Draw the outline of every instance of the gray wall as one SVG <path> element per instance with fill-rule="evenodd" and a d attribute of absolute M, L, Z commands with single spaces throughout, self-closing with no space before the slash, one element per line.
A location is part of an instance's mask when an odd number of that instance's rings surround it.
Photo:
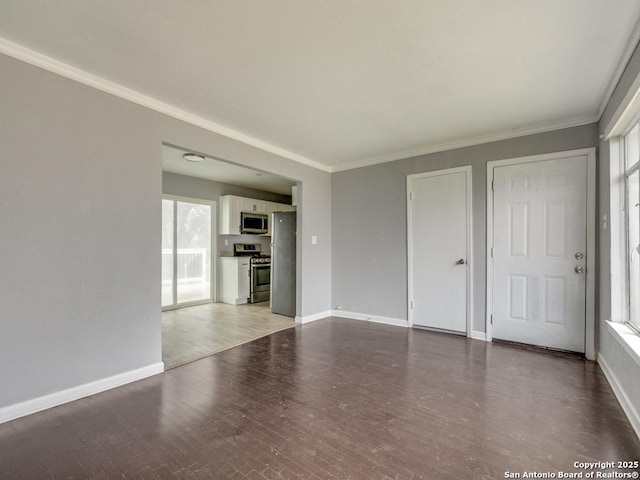
<path fill-rule="evenodd" d="M 486 252 L 486 165 L 488 161 L 598 146 L 597 124 L 583 126 L 442 152 L 336 173 L 332 176 L 333 220 L 333 265 L 332 304 L 347 311 L 407 320 L 407 234 L 406 175 L 466 165 L 472 165 L 473 200 L 474 321 L 473 330 L 485 332 Z"/>
<path fill-rule="evenodd" d="M 2 308 L 0 354 L 0 408 L 160 362 L 161 356 L 160 294 L 161 142 L 178 145 L 244 165 L 285 176 L 300 182 L 301 240 L 298 251 L 302 269 L 299 273 L 299 314 L 306 316 L 329 310 L 331 269 L 330 175 L 185 123 L 10 58 L 0 54 L 0 222 L 0 304 Z M 311 245 L 311 235 L 318 235 L 319 245 Z"/>
<path fill-rule="evenodd" d="M 166 172 L 162 172 L 162 194 L 181 196 L 214 201 L 216 202 L 216 231 L 219 231 L 220 213 L 220 195 L 234 195 L 282 203 L 291 204 L 291 196 L 284 195 L 235 185 Z M 233 255 L 233 243 L 260 243 L 262 250 L 266 252 L 270 251 L 270 238 L 256 235 L 217 235 L 217 254 L 213 256 L 216 261 L 216 290 L 215 294 L 216 299 L 220 299 L 220 284 L 219 265 L 216 259 L 221 255 Z M 229 245 L 224 245 L 226 240 Z"/>
<path fill-rule="evenodd" d="M 0 85 L 0 301 L 2 316 L 0 339 L 0 407 L 9 405 L 156 363 L 161 361 L 159 235 L 160 211 L 158 207 L 161 186 L 160 147 L 148 114 L 144 109 L 0 55 L 0 69 L 3 79 Z"/>
<path fill-rule="evenodd" d="M 633 406 L 636 412 L 640 412 L 640 367 L 623 348 L 617 340 L 608 330 L 605 321 L 611 319 L 611 285 L 610 281 L 611 273 L 610 265 L 611 231 L 602 229 L 602 214 L 610 212 L 610 166 L 609 143 L 601 139 L 600 146 L 598 177 L 599 181 L 598 216 L 600 225 L 599 229 L 598 244 L 600 256 L 599 261 L 599 303 L 598 307 L 599 317 L 599 360 L 604 361 L 616 378 L 619 386 Z M 599 129 L 602 134 L 637 76 L 640 74 L 640 51 L 637 47 L 604 111 L 599 124 Z"/>

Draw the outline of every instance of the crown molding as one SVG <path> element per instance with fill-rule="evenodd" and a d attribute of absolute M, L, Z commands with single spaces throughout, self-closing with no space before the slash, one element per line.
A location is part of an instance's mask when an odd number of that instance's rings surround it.
<path fill-rule="evenodd" d="M 613 113 L 609 121 L 602 129 L 602 125 L 600 129 L 603 132 L 603 139 L 608 140 L 614 136 L 624 135 L 627 129 L 637 122 L 640 115 L 640 74 L 638 74 L 634 80 L 617 108 Z"/>
<path fill-rule="evenodd" d="M 0 53 L 42 69 L 150 109 L 209 131 L 260 149 L 319 170 L 330 172 L 330 167 L 324 164 L 263 141 L 242 132 L 232 129 L 189 112 L 94 74 L 85 71 L 0 37 Z"/>
<path fill-rule="evenodd" d="M 470 137 L 458 140 L 433 144 L 418 148 L 376 157 L 345 163 L 341 165 L 334 165 L 331 170 L 332 173 L 370 166 L 414 157 L 428 154 L 447 151 L 462 148 L 469 147 L 531 135 L 550 132 L 557 130 L 585 125 L 597 122 L 599 117 L 595 115 L 579 117 L 560 122 L 544 124 L 529 128 L 524 129 L 499 132 L 481 136 Z"/>
<path fill-rule="evenodd" d="M 621 55 L 617 66 L 612 75 L 598 110 L 598 119 L 600 119 L 616 88 L 640 40 L 640 18 L 636 23 L 628 40 L 626 46 Z"/>
<path fill-rule="evenodd" d="M 0 53 L 34 66 L 158 112 L 231 139 L 296 162 L 329 173 L 333 173 L 439 152 L 504 140 L 597 122 L 601 115 L 582 117 L 567 121 L 519 130 L 513 130 L 424 146 L 416 149 L 406 150 L 381 156 L 333 165 L 328 165 L 265 142 L 242 132 L 232 129 L 119 84 L 83 70 L 0 37 Z M 638 22 L 618 68 L 611 88 L 612 92 L 629 59 L 640 36 L 640 22 Z"/>

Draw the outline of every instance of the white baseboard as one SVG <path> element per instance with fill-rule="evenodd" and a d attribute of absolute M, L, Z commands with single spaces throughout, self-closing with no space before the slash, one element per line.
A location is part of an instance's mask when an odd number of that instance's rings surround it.
<path fill-rule="evenodd" d="M 408 327 L 408 321 L 403 319 L 366 314 L 345 311 L 343 310 L 331 310 L 331 316 L 366 321 L 390 325 L 404 327 Z"/>
<path fill-rule="evenodd" d="M 487 336 L 485 332 L 475 331 L 472 330 L 468 336 L 470 338 L 478 340 L 487 341 Z"/>
<path fill-rule="evenodd" d="M 0 424 L 50 408 L 111 389 L 164 372 L 164 363 L 160 362 L 155 364 L 108 377 L 64 390 L 40 397 L 4 407 L 0 408 Z"/>
<path fill-rule="evenodd" d="M 295 321 L 296 323 L 305 324 L 314 321 L 329 317 L 332 315 L 332 311 L 324 311 L 326 312 L 322 312 L 302 317 L 298 316 L 295 317 Z"/>
<path fill-rule="evenodd" d="M 615 375 L 606 362 L 602 355 L 598 353 L 598 357 L 597 361 L 609 383 L 615 395 L 623 409 L 638 437 L 640 437 L 640 416 L 626 394 Z"/>

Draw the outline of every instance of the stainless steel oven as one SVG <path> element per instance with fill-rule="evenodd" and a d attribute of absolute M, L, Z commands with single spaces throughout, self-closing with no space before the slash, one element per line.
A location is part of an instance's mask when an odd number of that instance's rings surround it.
<path fill-rule="evenodd" d="M 250 303 L 256 303 L 270 300 L 271 284 L 271 256 L 262 254 L 261 246 L 259 243 L 251 244 L 244 244 L 236 243 L 234 246 L 234 256 L 246 256 L 250 257 Z"/>
<path fill-rule="evenodd" d="M 270 300 L 270 295 L 271 261 L 270 257 L 254 257 L 250 259 L 250 280 L 251 284 L 250 295 L 250 303 L 256 303 Z"/>

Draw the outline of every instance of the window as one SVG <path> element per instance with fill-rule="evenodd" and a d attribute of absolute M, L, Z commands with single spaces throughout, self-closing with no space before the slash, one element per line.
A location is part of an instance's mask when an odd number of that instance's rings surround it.
<path fill-rule="evenodd" d="M 165 197 L 162 202 L 162 307 L 166 308 L 212 301 L 212 264 L 211 260 L 213 203 L 203 201 Z"/>
<path fill-rule="evenodd" d="M 624 222 L 626 258 L 625 266 L 626 272 L 626 294 L 627 319 L 629 323 L 637 329 L 640 329 L 640 187 L 640 127 L 638 123 L 624 137 L 624 194 L 625 198 L 624 207 Z"/>

